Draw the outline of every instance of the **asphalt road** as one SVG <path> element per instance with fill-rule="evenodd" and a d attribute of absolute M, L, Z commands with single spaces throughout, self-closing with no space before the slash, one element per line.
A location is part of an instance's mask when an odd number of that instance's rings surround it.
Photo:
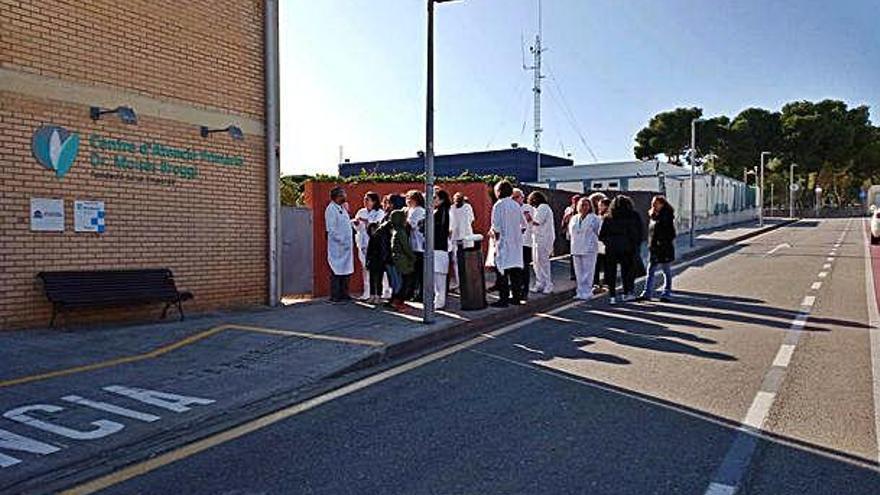
<path fill-rule="evenodd" d="M 874 383 L 873 379 L 863 224 L 861 220 L 805 221 L 761 236 L 680 269 L 675 282 L 678 294 L 672 303 L 634 303 L 611 307 L 602 299 L 538 316 L 524 325 L 227 442 L 166 465 L 152 465 L 140 475 L 108 487 L 103 493 L 182 493 L 203 494 L 302 493 L 306 494 L 621 493 L 880 494 Z"/>

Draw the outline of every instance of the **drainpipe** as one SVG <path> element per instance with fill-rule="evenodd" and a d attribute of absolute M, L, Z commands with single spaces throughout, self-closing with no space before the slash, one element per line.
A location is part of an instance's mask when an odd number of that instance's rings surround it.
<path fill-rule="evenodd" d="M 280 212 L 280 201 L 279 184 L 280 178 L 279 155 L 279 104 L 278 17 L 279 8 L 277 0 L 264 0 L 264 66 L 265 84 L 266 148 L 268 215 L 268 264 L 269 280 L 268 305 L 274 307 L 280 303 Z"/>

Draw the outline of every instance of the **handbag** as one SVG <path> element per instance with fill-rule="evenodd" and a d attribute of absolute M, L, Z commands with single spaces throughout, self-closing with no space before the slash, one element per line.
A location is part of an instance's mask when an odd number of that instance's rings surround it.
<path fill-rule="evenodd" d="M 633 267 L 634 277 L 635 278 L 643 277 L 647 274 L 647 270 L 641 256 L 638 250 L 634 255 Z"/>

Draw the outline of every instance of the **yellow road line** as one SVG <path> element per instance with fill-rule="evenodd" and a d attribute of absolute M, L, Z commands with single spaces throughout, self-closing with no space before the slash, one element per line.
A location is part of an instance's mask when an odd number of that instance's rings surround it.
<path fill-rule="evenodd" d="M 377 347 L 385 346 L 384 342 L 372 340 L 351 338 L 324 334 L 319 334 L 275 329 L 237 325 L 227 325 L 231 329 L 239 329 L 253 332 L 277 335 L 299 337 L 316 340 L 322 340 Z"/>
<path fill-rule="evenodd" d="M 94 363 L 11 379 L 0 381 L 0 388 L 35 382 L 85 372 L 93 371 L 119 365 L 137 362 L 158 357 L 173 351 L 192 344 L 226 330 L 238 330 L 290 337 L 297 337 L 318 340 L 322 340 L 375 347 L 385 346 L 383 342 L 317 334 L 229 324 L 217 326 L 166 345 L 145 353 L 122 357 Z"/>
<path fill-rule="evenodd" d="M 286 419 L 389 379 L 510 332 L 536 322 L 536 318 L 532 317 L 435 352 L 338 388 L 326 393 L 266 415 L 232 428 L 186 445 L 104 476 L 95 479 L 61 492 L 60 495 L 87 495 L 97 492 L 189 457 L 216 446 L 236 439 Z M 575 305 L 571 303 L 548 312 L 555 313 L 569 309 Z"/>
<path fill-rule="evenodd" d="M 0 388 L 34 382 L 73 374 L 101 369 L 113 366 L 135 362 L 158 357 L 167 353 L 198 341 L 215 334 L 226 329 L 225 326 L 219 326 L 188 337 L 181 340 L 146 353 L 118 358 L 105 361 L 38 374 L 26 376 L 18 378 L 0 381 Z"/>

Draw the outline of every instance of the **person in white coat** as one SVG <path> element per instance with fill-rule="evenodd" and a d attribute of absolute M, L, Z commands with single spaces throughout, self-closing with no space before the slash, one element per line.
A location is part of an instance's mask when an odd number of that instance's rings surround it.
<path fill-rule="evenodd" d="M 380 196 L 376 193 L 371 191 L 366 193 L 363 199 L 363 207 L 356 212 L 355 217 L 352 221 L 356 232 L 356 241 L 358 258 L 361 264 L 364 290 L 361 300 L 366 300 L 370 299 L 370 274 L 366 267 L 366 258 L 369 239 L 368 229 L 371 224 L 378 223 L 384 219 L 385 213 L 382 208 Z"/>
<path fill-rule="evenodd" d="M 589 198 L 582 197 L 577 204 L 577 213 L 570 218 L 568 228 L 570 247 L 577 285 L 575 299 L 586 300 L 591 299 L 593 292 L 593 276 L 599 251 L 599 241 L 598 236 L 602 223 L 601 219 L 593 212 L 592 204 Z"/>
<path fill-rule="evenodd" d="M 533 232 L 533 264 L 535 272 L 535 286 L 534 291 L 546 294 L 550 294 L 554 288 L 551 270 L 551 259 L 555 238 L 555 229 L 553 212 L 542 193 L 535 191 L 528 196 L 528 203 L 536 210 L 532 220 Z"/>
<path fill-rule="evenodd" d="M 495 266 L 498 276 L 496 284 L 499 292 L 499 300 L 491 305 L 495 307 L 506 307 L 510 304 L 521 304 L 523 297 L 521 291 L 521 278 L 524 265 L 522 254 L 522 235 L 526 225 L 521 208 L 511 197 L 514 188 L 508 181 L 500 181 L 495 187 L 495 194 L 498 199 L 492 208 L 491 223 L 491 229 L 496 241 Z"/>
<path fill-rule="evenodd" d="M 415 267 L 413 274 L 412 301 L 422 302 L 424 270 L 425 237 L 424 233 L 426 217 L 425 198 L 423 194 L 417 190 L 411 190 L 406 193 L 406 208 L 408 229 L 411 247 L 416 256 Z"/>
<path fill-rule="evenodd" d="M 459 288 L 459 280 L 457 262 L 457 256 L 458 242 L 462 241 L 473 234 L 473 223 L 475 219 L 473 210 L 466 197 L 460 192 L 456 192 L 453 196 L 452 205 L 450 209 L 450 218 L 451 244 L 450 248 L 452 264 L 449 268 L 452 272 L 450 287 L 451 291 Z M 466 244 L 465 247 L 471 247 Z"/>
<path fill-rule="evenodd" d="M 524 300 L 527 300 L 530 288 L 532 257 L 533 259 L 534 230 L 532 223 L 536 212 L 534 208 L 525 201 L 525 196 L 522 190 L 518 188 L 514 188 L 512 197 L 521 207 L 526 224 L 526 228 L 523 234 L 523 256 L 524 266 L 522 280 L 523 294 Z"/>
<path fill-rule="evenodd" d="M 345 191 L 340 187 L 334 187 L 330 193 L 330 202 L 325 211 L 325 226 L 327 234 L 328 263 L 331 269 L 330 292 L 330 302 L 339 302 L 350 300 L 348 289 L 349 276 L 354 272 L 353 233 L 347 208 Z"/>

